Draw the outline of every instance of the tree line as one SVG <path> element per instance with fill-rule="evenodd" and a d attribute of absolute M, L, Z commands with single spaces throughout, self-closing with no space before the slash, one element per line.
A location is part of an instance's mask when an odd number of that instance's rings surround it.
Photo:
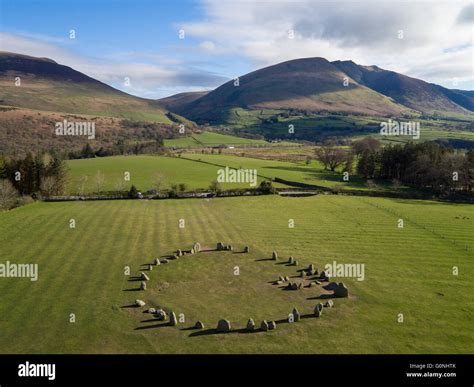
<path fill-rule="evenodd" d="M 64 161 L 58 156 L 45 153 L 34 155 L 29 153 L 23 158 L 0 158 L 0 196 L 2 197 L 0 206 L 6 208 L 11 208 L 18 199 L 18 195 L 35 197 L 42 196 L 60 195 L 64 193 L 67 181 L 67 167 Z"/>
<path fill-rule="evenodd" d="M 463 151 L 454 149 L 445 145 L 433 142 L 416 143 L 410 142 L 404 144 L 390 145 L 382 147 L 379 141 L 371 137 L 368 137 L 354 142 L 349 150 L 338 147 L 333 143 L 326 143 L 316 149 L 316 157 L 323 165 L 325 169 L 333 171 L 341 167 L 343 171 L 352 172 L 354 162 L 356 165 L 356 173 L 367 179 L 390 180 L 424 189 L 429 189 L 438 194 L 443 194 L 453 191 L 472 191 L 474 183 L 474 150 Z"/>

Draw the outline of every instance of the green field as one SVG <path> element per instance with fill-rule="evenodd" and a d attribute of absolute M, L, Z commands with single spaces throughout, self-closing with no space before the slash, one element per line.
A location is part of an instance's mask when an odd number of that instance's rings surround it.
<path fill-rule="evenodd" d="M 343 137 L 347 139 L 355 140 L 367 136 L 373 136 L 385 143 L 398 142 L 404 143 L 410 141 L 431 141 L 439 139 L 453 139 L 474 141 L 474 132 L 472 126 L 472 115 L 456 117 L 448 116 L 441 119 L 428 119 L 417 117 L 409 119 L 401 119 L 401 121 L 419 121 L 421 134 L 419 139 L 414 139 L 409 136 L 385 137 L 380 136 L 380 122 L 388 120 L 386 118 L 371 116 L 358 116 L 327 114 L 290 116 L 286 117 L 278 116 L 276 122 L 269 123 L 264 121 L 286 112 L 281 110 L 248 110 L 237 108 L 230 111 L 227 119 L 231 128 L 237 133 L 246 133 L 263 135 L 267 138 L 300 139 L 320 141 L 327 137 Z M 289 124 L 294 125 L 294 134 L 288 134 Z"/>
<path fill-rule="evenodd" d="M 185 136 L 174 139 L 165 139 L 163 144 L 167 147 L 186 148 L 217 146 L 221 145 L 232 146 L 268 146 L 272 144 L 264 140 L 252 139 L 217 133 L 213 132 L 200 132 L 202 133 L 197 133 L 190 136 Z"/>
<path fill-rule="evenodd" d="M 0 278 L 0 348 L 2 353 L 470 353 L 474 351 L 472 323 L 474 319 L 474 264 L 473 259 L 474 207 L 466 205 L 342 196 L 322 195 L 308 198 L 283 198 L 274 196 L 204 200 L 124 201 L 56 203 L 36 203 L 0 214 L 0 262 L 35 263 L 39 264 L 39 279 L 36 283 L 24 278 Z M 311 313 L 318 300 L 319 288 L 285 291 L 269 283 L 280 275 L 295 276 L 297 269 L 266 260 L 275 249 L 283 259 L 292 254 L 303 266 L 313 262 L 320 270 L 327 263 L 365 263 L 365 281 L 343 278 L 350 291 L 349 299 L 335 299 L 335 308 L 324 311 L 322 318 L 306 318 L 295 324 L 282 323 L 272 332 L 216 334 L 206 330 L 201 335 L 190 328 L 198 318 L 209 328 L 214 328 L 220 318 L 228 318 L 235 328 L 243 328 L 248 318 L 276 320 L 285 319 L 295 305 L 303 315 Z M 206 252 L 181 258 L 147 272 L 151 279 L 145 292 L 131 290 L 140 284 L 124 276 L 124 266 L 130 266 L 133 275 L 137 275 L 142 265 L 177 248 L 190 248 L 195 240 L 206 246 L 214 246 L 217 241 L 232 243 L 237 252 L 248 243 L 252 254 Z M 126 308 L 137 298 L 145 300 L 149 306 L 161 306 L 185 315 L 186 321 L 176 327 L 163 326 L 137 308 Z M 405 219 L 405 228 L 397 228 L 398 218 Z M 76 219 L 76 229 L 69 229 L 69 219 Z M 459 276 L 452 276 L 452 266 L 459 266 Z M 288 219 L 295 220 L 295 228 L 288 228 Z M 178 228 L 179 219 L 185 219 L 185 228 Z M 404 314 L 404 323 L 396 322 L 400 313 Z M 235 265 L 240 267 L 240 276 L 234 276 Z M 71 313 L 75 313 L 76 323 L 69 323 Z"/>
<path fill-rule="evenodd" d="M 363 178 L 356 176 L 351 176 L 349 182 L 343 182 L 341 173 L 325 171 L 318 162 L 313 161 L 308 166 L 303 162 L 287 162 L 229 155 L 190 153 L 181 157 L 149 156 L 117 156 L 91 159 L 71 160 L 67 161 L 70 171 L 70 178 L 67 191 L 71 193 L 80 192 L 81 181 L 85 175 L 84 187 L 86 192 L 97 192 L 95 181 L 98 170 L 104 177 L 103 191 L 114 191 L 126 172 L 130 172 L 130 181 L 126 183 L 127 190 L 133 183 L 138 189 L 145 191 L 151 187 L 152 176 L 157 173 L 161 174 L 164 178 L 164 189 L 173 184 L 185 183 L 189 189 L 207 189 L 212 181 L 217 179 L 217 171 L 224 166 L 235 168 L 256 169 L 259 176 L 259 182 L 264 179 L 277 177 L 286 180 L 329 187 L 339 186 L 350 189 L 367 189 Z M 222 183 L 224 189 L 249 187 L 248 183 Z M 393 189 L 390 185 L 379 186 L 380 189 Z M 285 187 L 281 184 L 275 184 L 276 187 Z"/>

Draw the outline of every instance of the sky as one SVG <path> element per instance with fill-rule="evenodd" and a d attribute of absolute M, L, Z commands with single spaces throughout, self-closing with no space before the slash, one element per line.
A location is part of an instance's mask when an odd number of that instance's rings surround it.
<path fill-rule="evenodd" d="M 323 57 L 329 60 L 352 60 L 359 64 L 377 66 L 452 88 L 474 90 L 474 2 L 458 0 L 437 1 L 347 0 L 146 0 L 0 0 L 0 50 L 50 58 L 128 93 L 148 98 L 159 98 L 186 91 L 210 90 L 229 80 L 266 66 L 293 59 L 307 57 Z"/>

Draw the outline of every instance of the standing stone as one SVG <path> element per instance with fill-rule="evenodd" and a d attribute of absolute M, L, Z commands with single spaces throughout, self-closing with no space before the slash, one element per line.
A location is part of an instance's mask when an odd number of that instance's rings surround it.
<path fill-rule="evenodd" d="M 278 260 L 278 256 L 275 250 L 274 252 L 273 250 L 272 255 L 272 260 Z"/>
<path fill-rule="evenodd" d="M 305 273 L 303 269 L 301 272 L 300 270 L 300 277 L 304 277 L 305 275 Z"/>
<path fill-rule="evenodd" d="M 217 250 L 222 251 L 220 250 L 224 250 L 224 246 L 225 247 L 223 243 L 222 242 L 218 242 L 220 243 L 217 243 Z"/>
<path fill-rule="evenodd" d="M 298 264 L 298 260 L 294 260 L 293 265 L 294 266 L 298 266 L 299 262 Z"/>
<path fill-rule="evenodd" d="M 198 329 L 204 329 L 204 325 L 202 321 L 197 321 L 195 325 L 195 328 Z"/>
<path fill-rule="evenodd" d="M 154 308 L 149 308 L 147 311 L 147 313 L 151 314 L 155 314 L 156 313 L 156 309 Z"/>
<path fill-rule="evenodd" d="M 296 307 L 295 307 L 292 312 L 293 317 L 293 321 L 296 322 L 300 321 L 301 317 L 300 313 L 299 312 Z"/>
<path fill-rule="evenodd" d="M 253 319 L 251 318 L 250 318 L 247 323 L 247 326 L 246 327 L 248 331 L 253 331 L 255 328 L 255 323 Z"/>
<path fill-rule="evenodd" d="M 288 262 L 290 265 L 294 263 L 294 259 L 293 256 L 290 256 Z"/>
<path fill-rule="evenodd" d="M 216 327 L 217 332 L 230 332 L 231 328 L 231 325 L 229 321 L 224 319 L 220 319 L 218 323 L 217 328 Z"/>
<path fill-rule="evenodd" d="M 201 251 L 201 246 L 199 242 L 195 242 L 197 243 L 194 243 L 193 250 L 194 248 L 195 253 L 197 253 Z"/>
<path fill-rule="evenodd" d="M 149 271 L 152 271 L 153 270 L 153 266 L 151 264 L 147 267 L 149 267 Z"/>
<path fill-rule="evenodd" d="M 167 313 L 162 309 L 158 309 L 155 313 L 155 318 L 156 318 L 161 321 L 163 321 L 167 319 Z"/>
<path fill-rule="evenodd" d="M 229 251 L 233 251 L 233 246 L 232 245 L 228 245 L 227 247 Z"/>
<path fill-rule="evenodd" d="M 159 259 L 160 258 L 155 258 L 154 263 L 156 265 L 160 265 L 161 263 Z"/>
<path fill-rule="evenodd" d="M 145 306 L 147 304 L 143 301 L 138 299 L 136 300 L 135 301 L 135 305 L 141 307 Z"/>
<path fill-rule="evenodd" d="M 315 267 L 314 264 L 310 264 L 307 269 L 308 272 L 313 272 L 315 271 Z"/>
<path fill-rule="evenodd" d="M 141 274 L 140 278 L 145 281 L 149 281 L 150 280 L 148 276 L 143 272 L 141 272 Z"/>
<path fill-rule="evenodd" d="M 348 297 L 348 290 L 346 286 L 345 286 L 343 282 L 339 283 L 337 287 L 334 291 L 334 295 L 337 297 Z"/>
<path fill-rule="evenodd" d="M 323 308 L 323 304 L 321 303 L 320 303 L 315 306 L 314 313 L 315 317 L 320 317 L 322 313 Z"/>
<path fill-rule="evenodd" d="M 269 326 L 266 320 L 264 320 L 261 322 L 260 329 L 263 331 L 267 331 L 269 330 Z"/>
<path fill-rule="evenodd" d="M 181 249 L 178 249 L 176 253 L 177 256 L 179 257 L 183 255 L 183 253 Z"/>
<path fill-rule="evenodd" d="M 268 326 L 269 330 L 273 330 L 276 329 L 277 324 L 276 323 L 275 321 L 270 321 L 268 324 Z"/>
<path fill-rule="evenodd" d="M 177 326 L 178 324 L 177 316 L 176 316 L 175 312 L 170 312 L 170 319 L 169 324 L 172 326 Z"/>
<path fill-rule="evenodd" d="M 190 254 L 195 254 L 195 251 L 193 247 L 190 251 Z"/>
<path fill-rule="evenodd" d="M 290 280 L 288 276 L 283 277 L 285 278 L 285 282 L 289 282 L 289 280 Z"/>
<path fill-rule="evenodd" d="M 279 277 L 279 281 L 284 282 L 285 282 L 285 277 L 281 276 Z"/>
<path fill-rule="evenodd" d="M 249 253 L 249 246 L 245 246 L 244 249 L 244 253 Z"/>
<path fill-rule="evenodd" d="M 140 290 L 146 290 L 146 282 L 142 281 L 140 286 Z"/>
<path fill-rule="evenodd" d="M 328 300 L 324 305 L 325 308 L 330 308 L 334 307 L 334 302 L 332 300 Z"/>

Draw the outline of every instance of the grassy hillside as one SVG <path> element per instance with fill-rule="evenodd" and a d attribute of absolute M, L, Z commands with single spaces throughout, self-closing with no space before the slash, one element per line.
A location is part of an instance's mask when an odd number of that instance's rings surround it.
<path fill-rule="evenodd" d="M 167 110 L 158 105 L 155 101 L 136 97 L 115 89 L 86 75 L 46 58 L 38 58 L 12 53 L 0 52 L 0 104 L 32 109 L 56 112 L 124 117 L 134 119 L 169 124 L 173 122 L 167 115 Z M 14 82 L 18 78 L 22 81 L 18 85 Z"/>
<path fill-rule="evenodd" d="M 234 108 L 242 108 L 251 110 L 268 109 L 301 109 L 316 112 L 340 112 L 382 116 L 407 113 L 411 110 L 398 104 L 388 97 L 358 83 L 325 59 L 321 58 L 304 58 L 285 62 L 258 70 L 240 77 L 238 86 L 234 81 L 228 82 L 214 90 L 177 110 L 177 112 L 199 122 L 226 123 L 224 114 Z M 346 87 L 343 83 L 344 79 L 350 80 Z"/>
<path fill-rule="evenodd" d="M 0 262 L 39 263 L 39 280 L 33 283 L 27 279 L 1 279 L 0 284 L 2 299 L 0 306 L 0 352 L 5 353 L 473 353 L 474 335 L 471 327 L 473 318 L 474 264 L 473 259 L 474 208 L 468 205 L 332 196 L 306 198 L 259 197 L 205 200 L 129 201 L 57 203 L 37 203 L 0 214 Z M 273 249 L 283 258 L 293 255 L 302 266 L 313 262 L 320 269 L 327 263 L 365 263 L 365 281 L 343 278 L 351 294 L 350 299 L 335 299 L 335 308 L 324 311 L 322 318 L 307 318 L 295 324 L 280 323 L 275 331 L 250 334 L 198 334 L 190 328 L 199 318 L 209 328 L 214 328 L 220 318 L 229 318 L 234 328 L 242 328 L 250 316 L 258 323 L 263 319 L 285 319 L 295 305 L 303 315 L 311 313 L 321 293 L 319 287 L 292 292 L 285 291 L 269 283 L 282 275 L 297 276 L 296 268 L 261 260 L 270 256 Z M 133 276 L 140 272 L 141 265 L 178 248 L 189 248 L 196 240 L 208 247 L 219 241 L 233 244 L 237 250 L 249 244 L 252 254 L 206 253 L 184 257 L 146 273 L 150 276 L 147 292 L 131 291 L 139 284 L 124 277 L 124 266 L 130 266 Z M 185 314 L 185 322 L 175 327 L 163 326 L 139 309 L 126 307 L 138 298 L 145 300 L 149 306 L 161 306 Z M 405 219 L 405 229 L 397 229 L 398 218 Z M 76 219 L 76 229 L 68 228 L 70 218 Z M 452 266 L 459 266 L 459 276 L 452 276 Z M 178 228 L 178 219 L 185 219 L 185 229 Z M 287 227 L 290 218 L 295 220 L 295 228 Z M 396 322 L 400 313 L 404 314 L 404 323 Z M 234 276 L 235 265 L 240 267 L 240 276 Z M 70 313 L 75 313 L 76 323 L 70 323 Z"/>

